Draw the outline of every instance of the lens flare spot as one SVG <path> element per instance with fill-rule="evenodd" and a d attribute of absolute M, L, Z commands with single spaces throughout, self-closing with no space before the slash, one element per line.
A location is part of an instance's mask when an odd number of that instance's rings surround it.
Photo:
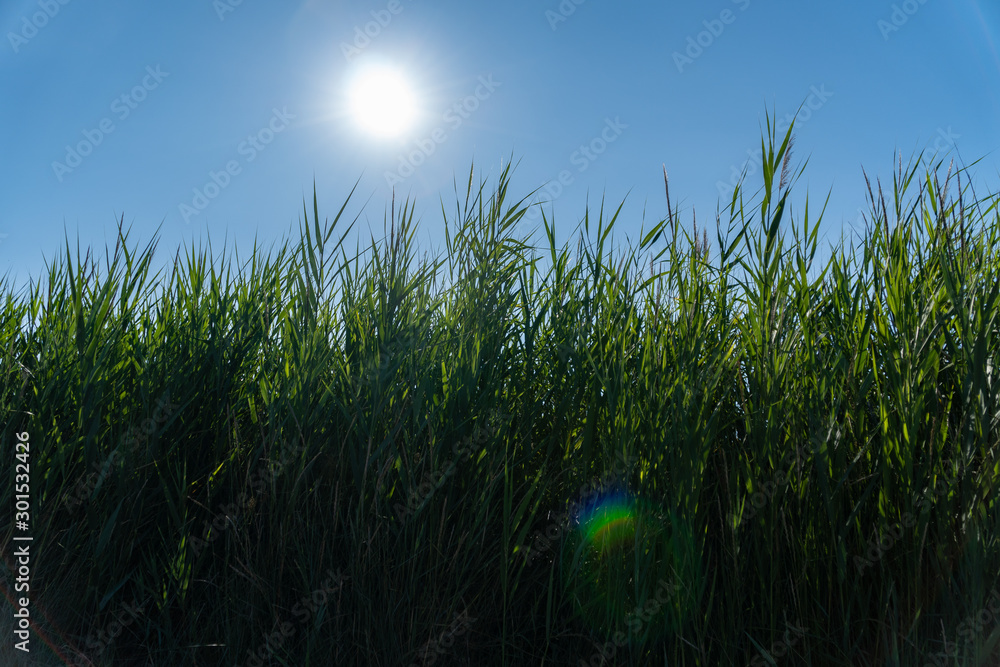
<path fill-rule="evenodd" d="M 601 552 L 630 543 L 634 537 L 634 523 L 633 508 L 628 500 L 623 497 L 613 497 L 606 502 L 595 506 L 586 517 L 580 518 L 587 541 Z"/>
<path fill-rule="evenodd" d="M 701 570 L 699 550 L 688 525 L 675 514 L 635 496 L 621 483 L 593 491 L 575 504 L 574 521 L 563 545 L 560 567 L 567 593 L 580 617 L 593 631 L 606 638 L 628 643 L 652 641 L 679 630 L 695 608 L 702 589 L 703 574 Z"/>

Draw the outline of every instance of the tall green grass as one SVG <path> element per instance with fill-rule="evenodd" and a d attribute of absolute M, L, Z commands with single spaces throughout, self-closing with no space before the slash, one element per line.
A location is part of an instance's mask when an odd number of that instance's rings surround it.
<path fill-rule="evenodd" d="M 124 229 L 104 265 L 69 248 L 42 280 L 19 293 L 1 282 L 0 335 L 4 443 L 26 430 L 32 440 L 34 650 L 73 664 L 246 664 L 262 646 L 265 665 L 390 665 L 435 664 L 592 665 L 625 633 L 609 664 L 997 665 L 1000 613 L 969 625 L 1000 585 L 998 405 L 998 196 L 976 199 L 960 172 L 933 160 L 897 170 L 889 194 L 869 183 L 870 221 L 862 242 L 816 261 L 821 215 L 791 216 L 790 133 L 777 138 L 769 120 L 762 146 L 763 188 L 751 196 L 737 186 L 712 243 L 687 234 L 668 200 L 668 215 L 622 253 L 612 252 L 619 209 L 585 213 L 575 253 L 556 244 L 554 224 L 543 216 L 541 253 L 516 231 L 530 200 L 509 198 L 509 164 L 490 189 L 470 171 L 448 224 L 446 256 L 416 261 L 413 203 L 391 204 L 385 240 L 349 253 L 347 206 L 322 223 L 317 198 L 304 207 L 301 240 L 244 260 L 198 248 L 178 255 L 171 274 L 150 275 L 155 242 L 139 251 Z M 565 510 L 612 469 L 599 510 L 621 508 L 617 547 L 598 550 Z M 146 601 L 142 612 L 110 643 L 94 639 L 131 603 Z M 13 596 L 12 551 L 4 547 L 5 595 Z M 0 533 L 10 545 L 12 510 L 0 513 Z M 13 474 L 0 483 L 4 498 L 13 498 Z"/>

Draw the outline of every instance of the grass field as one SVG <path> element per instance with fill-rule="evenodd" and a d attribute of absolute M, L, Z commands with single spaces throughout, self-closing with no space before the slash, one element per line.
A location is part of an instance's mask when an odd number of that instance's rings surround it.
<path fill-rule="evenodd" d="M 870 183 L 871 220 L 865 238 L 819 265 L 815 208 L 792 220 L 785 204 L 803 169 L 790 169 L 789 133 L 776 137 L 769 121 L 762 147 L 763 189 L 750 196 L 737 187 L 712 240 L 687 233 L 673 210 L 628 251 L 609 251 L 618 214 L 588 212 L 579 242 L 559 249 L 547 218 L 541 252 L 513 233 L 529 201 L 508 196 L 509 166 L 492 186 L 462 182 L 443 258 L 416 261 L 412 206 L 392 207 L 387 238 L 358 255 L 344 246 L 346 205 L 322 223 L 317 200 L 305 206 L 301 240 L 243 262 L 191 249 L 167 276 L 150 275 L 153 245 L 132 248 L 124 230 L 106 261 L 67 248 L 45 280 L 20 293 L 0 283 L 0 406 L 11 474 L 2 477 L 3 607 L 3 664 L 189 665 L 1000 665 L 1000 401 L 1000 275 L 998 194 L 977 199 L 964 172 L 921 159 L 897 171 L 893 184 Z M 13 648 L 16 570 L 14 443 L 30 443 L 31 661 Z"/>

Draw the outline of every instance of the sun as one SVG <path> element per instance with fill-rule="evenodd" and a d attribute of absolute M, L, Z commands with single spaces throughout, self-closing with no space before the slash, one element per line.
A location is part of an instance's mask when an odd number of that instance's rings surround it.
<path fill-rule="evenodd" d="M 389 66 L 381 65 L 369 67 L 359 72 L 352 81 L 349 94 L 351 113 L 356 123 L 366 131 L 377 137 L 388 138 L 399 136 L 412 126 L 417 116 L 417 104 L 416 97 L 405 76 L 398 70 Z"/>

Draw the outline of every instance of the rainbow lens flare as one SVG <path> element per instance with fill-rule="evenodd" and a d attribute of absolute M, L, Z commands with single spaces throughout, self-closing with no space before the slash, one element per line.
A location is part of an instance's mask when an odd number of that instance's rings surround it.
<path fill-rule="evenodd" d="M 636 516 L 632 502 L 623 493 L 617 493 L 591 508 L 581 518 L 581 528 L 584 534 L 584 538 L 599 553 L 605 554 L 625 547 L 633 542 Z"/>
<path fill-rule="evenodd" d="M 576 612 L 587 625 L 604 640 L 613 640 L 619 647 L 629 643 L 654 641 L 678 630 L 696 606 L 703 588 L 699 553 L 688 525 L 672 513 L 660 510 L 638 498 L 620 484 L 593 494 L 577 503 L 570 529 L 562 546 L 560 565 L 566 593 Z"/>

